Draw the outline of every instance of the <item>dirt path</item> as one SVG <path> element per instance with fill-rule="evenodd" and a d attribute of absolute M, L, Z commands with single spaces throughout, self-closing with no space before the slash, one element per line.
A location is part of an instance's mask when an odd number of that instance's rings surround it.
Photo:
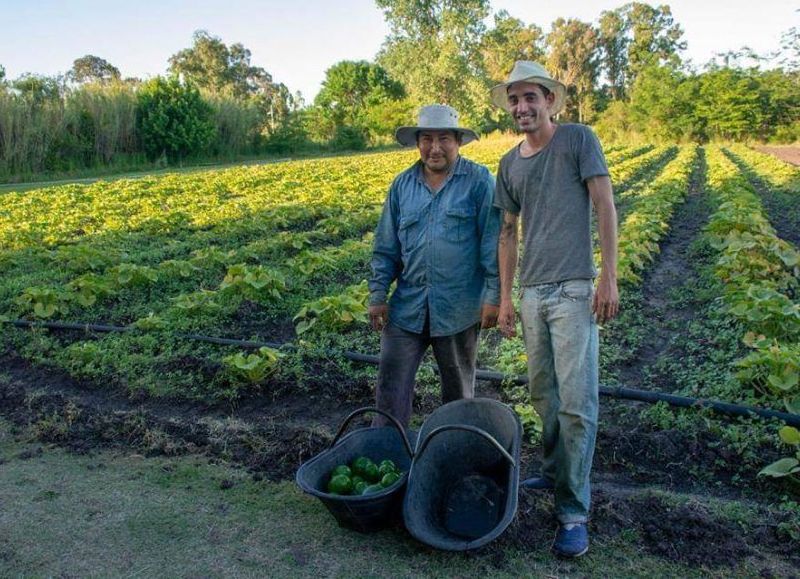
<path fill-rule="evenodd" d="M 702 156 L 691 178 L 690 189 L 685 202 L 675 209 L 668 235 L 660 244 L 660 253 L 654 264 L 644 276 L 642 284 L 642 303 L 638 304 L 646 314 L 647 329 L 644 333 L 645 338 L 632 362 L 619 369 L 620 383 L 639 388 L 646 383 L 645 374 L 661 356 L 673 356 L 677 353 L 670 350 L 670 342 L 674 339 L 676 325 L 681 325 L 696 316 L 696 309 L 692 303 L 673 299 L 673 293 L 686 285 L 697 275 L 689 258 L 689 248 L 709 219 L 709 209 L 706 202 L 704 189 L 705 175 L 705 160 Z M 674 386 L 662 384 L 668 390 L 674 390 Z"/>
<path fill-rule="evenodd" d="M 800 166 L 800 147 L 796 146 L 759 146 L 754 148 L 761 152 L 771 154 L 786 162 Z"/>

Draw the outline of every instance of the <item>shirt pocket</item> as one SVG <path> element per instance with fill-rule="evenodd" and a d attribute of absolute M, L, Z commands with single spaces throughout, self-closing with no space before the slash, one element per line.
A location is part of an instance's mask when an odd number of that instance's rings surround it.
<path fill-rule="evenodd" d="M 422 242 L 424 235 L 424 222 L 421 222 L 422 212 L 419 211 L 401 216 L 398 226 L 398 235 L 401 245 L 402 253 L 407 254 L 417 248 Z"/>
<path fill-rule="evenodd" d="M 477 212 L 475 207 L 452 207 L 446 210 L 444 227 L 446 240 L 458 243 L 462 243 L 475 238 L 477 235 L 477 225 L 476 220 Z"/>

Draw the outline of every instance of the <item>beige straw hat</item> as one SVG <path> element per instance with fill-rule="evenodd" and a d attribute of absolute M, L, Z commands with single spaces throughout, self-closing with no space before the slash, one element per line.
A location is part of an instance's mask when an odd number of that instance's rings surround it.
<path fill-rule="evenodd" d="M 565 103 L 567 90 L 564 84 L 552 78 L 544 67 L 534 61 L 516 61 L 513 69 L 506 82 L 495 86 L 490 91 L 491 99 L 493 104 L 508 111 L 507 91 L 509 86 L 516 82 L 528 82 L 542 85 L 551 91 L 555 97 L 550 109 L 550 114 L 555 115 L 563 109 Z"/>

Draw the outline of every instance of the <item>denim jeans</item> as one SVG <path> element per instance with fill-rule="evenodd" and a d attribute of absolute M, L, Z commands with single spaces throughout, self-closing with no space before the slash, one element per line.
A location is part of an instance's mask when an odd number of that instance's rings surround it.
<path fill-rule="evenodd" d="M 475 373 L 480 322 L 454 335 L 431 338 L 428 323 L 421 334 L 409 332 L 389 323 L 384 328 L 381 337 L 381 348 L 376 393 L 376 407 L 393 415 L 402 425 L 407 427 L 411 416 L 415 378 L 423 356 L 428 346 L 432 347 L 442 381 L 442 404 L 474 395 Z M 382 415 L 376 415 L 372 422 L 373 426 L 385 426 L 388 422 Z"/>
<path fill-rule="evenodd" d="M 521 314 L 528 364 L 529 385 L 532 404 L 543 420 L 543 459 L 542 476 L 554 481 L 556 516 L 562 524 L 587 522 L 590 505 L 590 473 L 596 437 L 598 417 L 598 329 L 592 309 L 593 283 L 588 278 L 524 287 L 521 301 Z"/>

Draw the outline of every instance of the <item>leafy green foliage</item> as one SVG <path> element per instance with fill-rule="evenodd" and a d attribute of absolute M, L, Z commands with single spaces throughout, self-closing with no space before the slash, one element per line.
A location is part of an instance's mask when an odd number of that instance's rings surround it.
<path fill-rule="evenodd" d="M 207 312 L 212 312 L 220 308 L 217 298 L 217 292 L 206 290 L 200 290 L 187 294 L 182 294 L 176 297 L 172 300 L 176 308 L 190 314 L 197 314 Z"/>
<path fill-rule="evenodd" d="M 47 288 L 33 287 L 29 287 L 17 298 L 16 303 L 22 306 L 27 311 L 32 312 L 35 317 L 42 318 L 48 318 L 52 317 L 57 313 L 62 315 L 69 313 L 69 298 L 64 292 Z"/>
<path fill-rule="evenodd" d="M 333 296 L 326 296 L 304 305 L 294 318 L 298 336 L 314 328 L 319 332 L 337 332 L 355 323 L 367 323 L 367 316 L 368 308 L 367 303 L 369 292 L 366 280 L 357 285 L 351 286 L 341 294 Z"/>
<path fill-rule="evenodd" d="M 220 286 L 220 290 L 230 292 L 239 292 L 250 300 L 266 303 L 281 299 L 282 293 L 286 291 L 286 281 L 284 276 L 278 271 L 261 266 L 248 266 L 244 264 L 238 264 L 229 267 L 227 273 Z"/>
<path fill-rule="evenodd" d="M 775 478 L 789 477 L 800 483 L 800 430 L 789 426 L 785 426 L 779 430 L 779 435 L 781 439 L 785 444 L 796 447 L 795 456 L 780 459 L 763 468 L 759 473 L 760 476 L 769 476 Z"/>
<path fill-rule="evenodd" d="M 240 352 L 223 358 L 223 362 L 231 374 L 237 378 L 252 384 L 260 383 L 268 377 L 278 369 L 281 354 L 276 350 L 266 347 L 262 347 L 255 353 L 249 354 Z"/>
<path fill-rule="evenodd" d="M 156 77 L 143 85 L 138 92 L 138 116 L 137 123 L 145 152 L 151 160 L 165 154 L 170 160 L 179 160 L 191 155 L 199 154 L 210 142 L 215 131 L 211 120 L 211 108 L 201 97 L 199 92 L 193 85 L 180 82 L 177 77 L 168 78 Z"/>

